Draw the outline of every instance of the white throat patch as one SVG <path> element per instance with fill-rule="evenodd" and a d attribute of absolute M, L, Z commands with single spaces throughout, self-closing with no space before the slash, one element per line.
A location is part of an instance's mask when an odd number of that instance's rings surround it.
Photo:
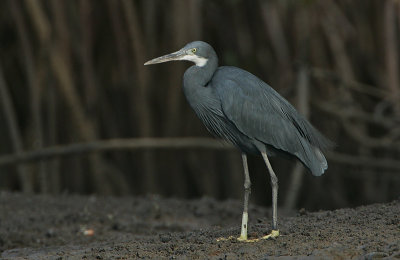
<path fill-rule="evenodd" d="M 196 65 L 197 66 L 202 67 L 206 65 L 208 61 L 208 59 L 201 57 L 200 57 L 196 55 L 185 55 L 181 57 L 180 60 L 185 60 L 194 62 Z"/>

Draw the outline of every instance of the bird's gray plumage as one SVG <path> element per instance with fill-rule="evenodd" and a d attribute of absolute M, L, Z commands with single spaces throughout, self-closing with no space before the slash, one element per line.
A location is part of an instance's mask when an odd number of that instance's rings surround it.
<path fill-rule="evenodd" d="M 188 44 L 179 51 L 156 58 L 145 63 L 145 65 L 154 64 L 174 60 L 190 60 L 196 64 L 187 69 L 183 78 L 183 89 L 188 102 L 210 132 L 217 136 L 230 141 L 242 151 L 245 180 L 244 203 L 240 241 L 247 241 L 248 205 L 251 183 L 247 163 L 247 153 L 261 154 L 270 174 L 272 191 L 272 233 L 262 238 L 276 237 L 280 234 L 277 228 L 277 213 L 278 179 L 273 170 L 268 158 L 269 155 L 283 155 L 297 158 L 316 176 L 322 175 L 329 166 L 322 152 L 332 144 L 324 137 L 302 116 L 296 111 L 294 107 L 263 81 L 250 73 L 239 68 L 226 66 L 218 67 L 218 58 L 213 48 L 205 42 L 197 41 Z"/>
<path fill-rule="evenodd" d="M 185 94 L 189 103 L 210 132 L 217 136 L 230 141 L 246 153 L 261 153 L 256 145 L 264 144 L 269 155 L 283 155 L 296 157 L 316 176 L 322 175 L 328 167 L 327 162 L 322 152 L 332 144 L 324 137 L 302 116 L 296 111 L 294 107 L 267 84 L 252 74 L 239 68 L 227 66 L 218 67 L 218 59 L 211 45 L 203 55 L 209 59 L 205 67 L 192 66 L 185 72 L 183 85 Z M 196 42 L 186 46 L 196 46 Z"/>
<path fill-rule="evenodd" d="M 238 68 L 232 67 L 220 67 L 215 73 L 209 87 L 213 88 L 221 103 L 221 109 L 223 113 L 237 128 L 231 131 L 238 131 L 236 135 L 245 135 L 253 142 L 257 141 L 267 145 L 267 151 L 271 156 L 275 153 L 284 153 L 292 155 L 296 157 L 315 175 L 321 175 L 327 168 L 327 162 L 321 151 L 330 146 L 328 141 L 284 99 L 272 88 L 252 74 Z M 239 148 L 244 145 L 238 143 Z"/>

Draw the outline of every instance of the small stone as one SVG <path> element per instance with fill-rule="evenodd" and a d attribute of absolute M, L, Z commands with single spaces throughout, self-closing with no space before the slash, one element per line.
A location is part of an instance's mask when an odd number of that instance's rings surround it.
<path fill-rule="evenodd" d="M 301 208 L 298 212 L 300 216 L 307 215 L 307 210 L 306 212 L 305 208 Z"/>
<path fill-rule="evenodd" d="M 171 235 L 167 234 L 160 234 L 159 237 L 160 237 L 160 241 L 164 243 L 166 243 L 170 241 L 171 241 Z"/>
<path fill-rule="evenodd" d="M 55 231 L 52 229 L 48 229 L 45 234 L 46 236 L 46 237 L 50 238 L 55 236 Z"/>

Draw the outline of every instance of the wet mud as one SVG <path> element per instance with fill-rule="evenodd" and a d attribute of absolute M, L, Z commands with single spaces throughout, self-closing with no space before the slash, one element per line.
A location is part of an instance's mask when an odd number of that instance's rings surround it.
<path fill-rule="evenodd" d="M 328 259 L 374 259 L 379 258 L 400 259 L 400 201 L 395 201 L 384 204 L 378 204 L 328 211 L 310 212 L 303 210 L 292 212 L 279 211 L 279 228 L 281 234 L 278 238 L 251 243 L 239 242 L 235 240 L 217 241 L 220 237 L 238 236 L 240 232 L 242 202 L 233 200 L 219 201 L 209 198 L 194 200 L 168 199 L 152 196 L 138 198 L 132 197 L 109 197 L 66 195 L 55 196 L 47 195 L 28 195 L 4 192 L 0 194 L 0 259 L 301 259 L 305 258 Z M 249 234 L 251 238 L 261 237 L 270 231 L 270 209 L 252 205 L 249 210 Z"/>

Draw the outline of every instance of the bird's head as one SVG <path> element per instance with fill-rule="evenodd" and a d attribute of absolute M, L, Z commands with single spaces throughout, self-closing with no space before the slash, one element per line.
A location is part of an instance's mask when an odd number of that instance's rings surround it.
<path fill-rule="evenodd" d="M 216 57 L 215 51 L 213 49 L 208 43 L 200 41 L 196 41 L 189 43 L 181 49 L 175 52 L 147 61 L 144 65 L 148 65 L 178 60 L 185 60 L 193 62 L 198 66 L 201 67 L 205 66 L 210 58 L 214 56 Z"/>

